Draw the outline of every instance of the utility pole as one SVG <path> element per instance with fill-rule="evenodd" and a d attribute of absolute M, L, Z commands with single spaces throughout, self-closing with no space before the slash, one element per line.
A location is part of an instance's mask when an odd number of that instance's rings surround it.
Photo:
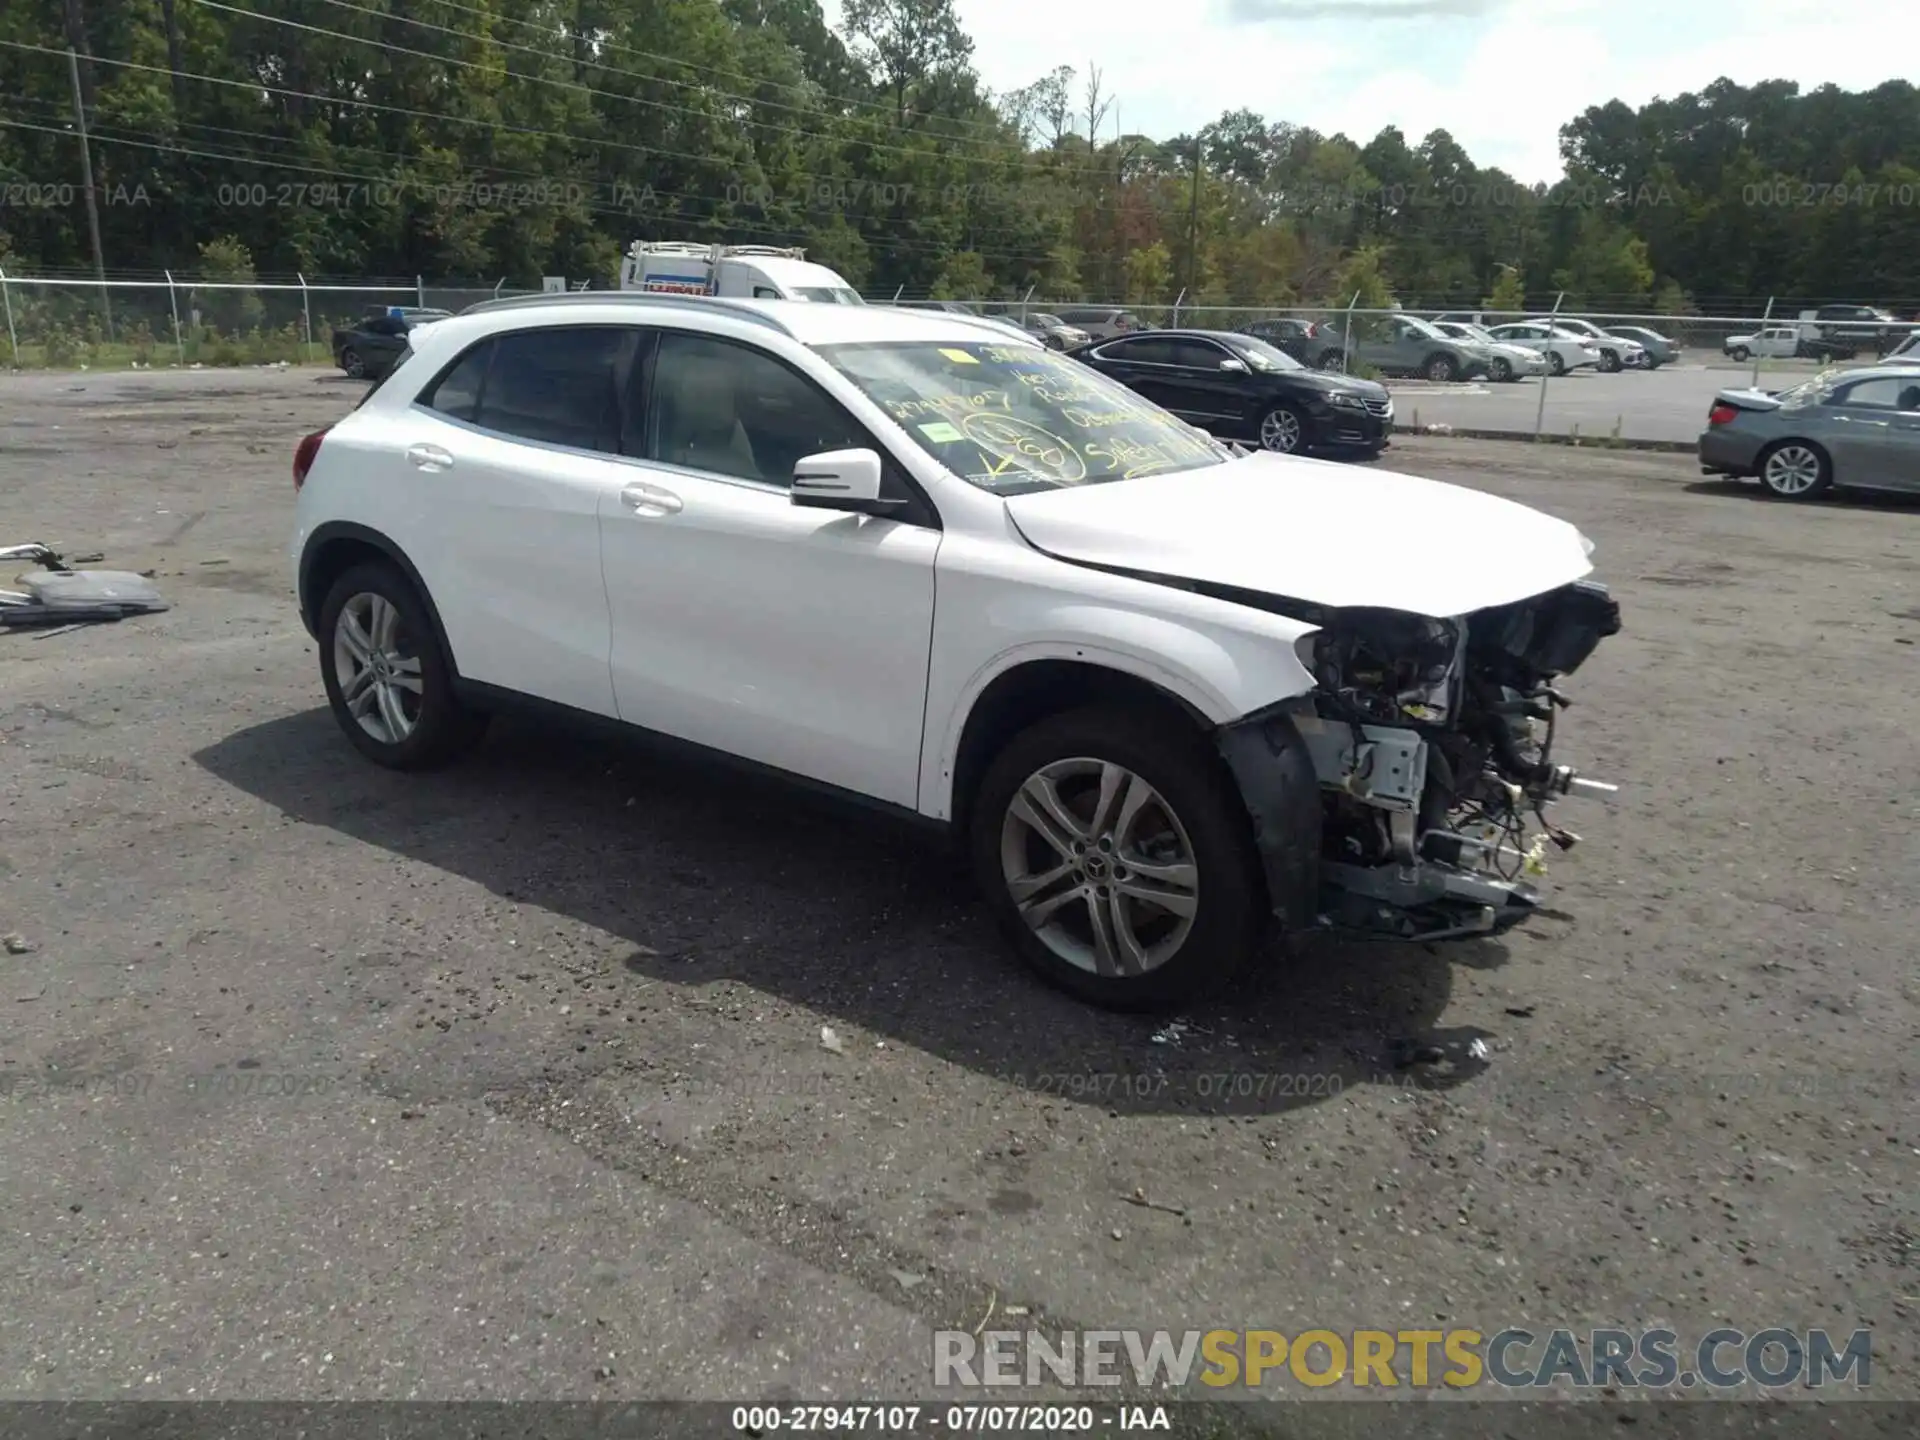
<path fill-rule="evenodd" d="M 1201 186 L 1203 155 L 1203 142 L 1197 131 L 1194 142 L 1192 193 L 1190 207 L 1188 244 L 1189 248 L 1187 286 L 1189 292 L 1198 294 L 1198 214 Z"/>
<path fill-rule="evenodd" d="M 70 46 L 68 52 L 74 109 L 80 140 L 87 215 L 97 278 L 100 282 L 101 301 L 109 341 L 113 338 L 113 323 L 104 266 L 103 251 L 96 202 L 95 187 L 77 54 Z"/>

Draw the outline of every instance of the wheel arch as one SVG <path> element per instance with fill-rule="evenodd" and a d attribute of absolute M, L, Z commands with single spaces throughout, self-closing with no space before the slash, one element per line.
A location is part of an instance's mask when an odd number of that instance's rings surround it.
<path fill-rule="evenodd" d="M 945 743 L 937 778 L 936 806 L 958 835 L 964 835 L 971 819 L 970 808 L 981 774 L 1010 739 L 1044 718 L 1095 704 L 1110 703 L 1157 713 L 1204 734 L 1213 730 L 1224 702 L 1194 686 L 1117 653 L 1076 646 L 1070 651 L 1019 654 L 978 681 L 964 701 L 964 716 Z"/>
<path fill-rule="evenodd" d="M 399 545 L 377 530 L 348 521 L 329 521 L 315 528 L 302 547 L 298 572 L 298 601 L 301 618 L 309 634 L 317 636 L 320 608 L 333 584 L 354 565 L 370 561 L 386 562 L 399 570 L 420 598 L 429 616 L 435 639 L 457 680 L 458 671 L 435 600 L 416 566 Z"/>

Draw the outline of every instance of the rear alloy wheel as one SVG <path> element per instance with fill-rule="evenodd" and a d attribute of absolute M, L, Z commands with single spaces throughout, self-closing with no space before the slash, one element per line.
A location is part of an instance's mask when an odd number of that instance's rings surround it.
<path fill-rule="evenodd" d="M 1159 1009 L 1191 998 L 1226 980 L 1257 947 L 1267 916 L 1266 894 L 1243 803 L 1197 730 L 1183 732 L 1180 720 L 1097 708 L 1053 717 L 1015 738 L 987 770 L 974 808 L 971 841 L 976 873 L 998 923 L 1023 958 L 1051 983 L 1101 1007 L 1123 1010 Z"/>
<path fill-rule="evenodd" d="M 1785 441 L 1777 444 L 1764 453 L 1759 464 L 1760 479 L 1767 492 L 1784 499 L 1801 500 L 1812 498 L 1829 489 L 1832 483 L 1831 463 L 1825 453 L 1816 447 L 1801 441 Z"/>
<path fill-rule="evenodd" d="M 339 364 L 344 373 L 350 378 L 357 379 L 365 378 L 366 368 L 364 359 L 355 348 L 349 346 L 340 351 Z"/>
<path fill-rule="evenodd" d="M 322 605 L 318 627 L 323 682 L 337 721 L 353 745 L 375 763 L 398 770 L 424 769 L 443 764 L 470 749 L 485 731 L 486 718 L 463 707 L 453 690 L 452 669 L 441 649 L 424 602 L 403 575 L 387 563 L 369 563 L 354 567 L 335 582 Z"/>
<path fill-rule="evenodd" d="M 1599 368 L 1604 373 L 1617 373 L 1623 368 L 1619 352 L 1608 349 L 1602 349 Z"/>
<path fill-rule="evenodd" d="M 1734 361 L 1743 363 L 1750 358 L 1750 351 L 1745 346 L 1734 346 L 1729 352 L 1730 356 Z"/>
<path fill-rule="evenodd" d="M 1283 454 L 1294 454 L 1304 448 L 1305 428 L 1301 415 L 1290 406 L 1281 405 L 1275 407 L 1264 415 L 1259 425 L 1259 442 L 1262 449 Z"/>
<path fill-rule="evenodd" d="M 1453 358 L 1445 354 L 1436 354 L 1428 359 L 1424 368 L 1424 374 L 1428 380 L 1436 382 L 1450 382 L 1456 378 L 1459 367 Z"/>

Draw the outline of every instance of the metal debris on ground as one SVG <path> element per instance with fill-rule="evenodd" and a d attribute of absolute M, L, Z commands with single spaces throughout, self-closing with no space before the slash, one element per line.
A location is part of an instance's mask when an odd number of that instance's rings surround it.
<path fill-rule="evenodd" d="M 1143 1188 L 1136 1188 L 1131 1195 L 1123 1197 L 1127 1203 L 1143 1208 L 1183 1217 L 1186 1212 L 1183 1208 L 1148 1199 Z"/>
<path fill-rule="evenodd" d="M 822 1026 L 820 1032 L 820 1044 L 831 1053 L 840 1054 L 844 1053 L 844 1046 L 843 1042 L 835 1030 L 829 1026 Z"/>
<path fill-rule="evenodd" d="M 57 553 L 43 544 L 33 543 L 0 548 L 0 561 L 25 561 L 41 567 L 39 572 L 25 572 L 15 579 L 21 590 L 0 590 L 0 627 L 62 626 L 82 623 L 116 621 L 135 615 L 164 611 L 171 608 L 145 575 L 118 571 L 76 570 Z M 83 560 L 96 560 L 104 557 L 92 554 Z"/>
<path fill-rule="evenodd" d="M 1488 1060 L 1490 1053 L 1484 1039 L 1476 1038 L 1469 1044 L 1467 1052 L 1470 1058 L 1479 1061 Z"/>
<path fill-rule="evenodd" d="M 15 956 L 24 955 L 32 952 L 35 947 L 20 934 L 16 933 L 10 933 L 0 938 L 0 945 L 3 945 L 7 954 Z"/>

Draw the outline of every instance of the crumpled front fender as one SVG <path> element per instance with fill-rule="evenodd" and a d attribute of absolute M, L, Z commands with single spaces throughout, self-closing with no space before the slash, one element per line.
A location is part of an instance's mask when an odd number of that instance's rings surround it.
<path fill-rule="evenodd" d="M 1292 714 L 1304 707 L 1311 712 L 1311 699 L 1298 696 L 1218 728 L 1215 741 L 1238 786 L 1249 815 L 1274 914 L 1285 931 L 1295 934 L 1313 927 L 1318 921 L 1321 877 L 1320 865 L 1323 825 L 1323 803 L 1318 773 Z"/>

